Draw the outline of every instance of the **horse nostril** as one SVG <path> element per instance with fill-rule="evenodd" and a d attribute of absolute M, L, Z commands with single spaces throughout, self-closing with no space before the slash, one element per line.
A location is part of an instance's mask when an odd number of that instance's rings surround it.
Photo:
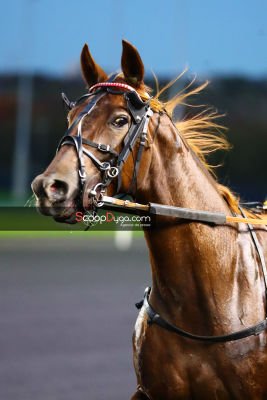
<path fill-rule="evenodd" d="M 66 199 L 66 195 L 68 191 L 68 185 L 66 182 L 59 180 L 54 180 L 54 181 L 44 184 L 44 188 L 48 198 L 56 202 L 64 201 Z"/>
<path fill-rule="evenodd" d="M 48 199 L 50 203 L 57 203 L 65 201 L 68 195 L 69 195 L 70 187 L 68 183 L 62 180 L 58 179 L 54 179 L 50 176 L 47 177 L 43 175 L 38 175 L 40 176 L 36 177 L 32 183 L 32 189 L 35 194 L 37 199 L 41 201 L 42 200 Z"/>
<path fill-rule="evenodd" d="M 41 176 L 37 176 L 33 181 L 31 186 L 33 191 L 37 198 L 40 198 L 46 196 L 44 189 L 43 182 L 44 181 L 42 177 Z"/>

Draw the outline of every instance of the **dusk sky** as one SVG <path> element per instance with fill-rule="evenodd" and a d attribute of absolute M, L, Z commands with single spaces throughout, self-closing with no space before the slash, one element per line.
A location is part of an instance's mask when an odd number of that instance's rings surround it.
<path fill-rule="evenodd" d="M 100 0 L 96 1 L 88 0 L 11 0 L 3 2 L 1 9 L 0 40 L 0 72 L 29 71 L 34 73 L 39 72 L 61 75 L 69 73 L 78 68 L 81 48 L 87 42 L 97 62 L 109 72 L 116 70 L 120 67 L 121 43 L 122 38 L 129 40 L 138 48 L 148 72 L 152 70 L 158 75 L 164 74 L 175 76 L 188 65 L 192 74 L 203 76 L 218 74 L 244 74 L 255 78 L 267 75 L 267 0 L 201 0 Z"/>

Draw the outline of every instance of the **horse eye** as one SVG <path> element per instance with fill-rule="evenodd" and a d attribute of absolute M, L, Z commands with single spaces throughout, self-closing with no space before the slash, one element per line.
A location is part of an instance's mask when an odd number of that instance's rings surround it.
<path fill-rule="evenodd" d="M 121 117 L 117 117 L 112 121 L 112 125 L 118 128 L 120 128 L 127 124 L 128 122 L 128 118 L 125 116 L 119 116 Z"/>

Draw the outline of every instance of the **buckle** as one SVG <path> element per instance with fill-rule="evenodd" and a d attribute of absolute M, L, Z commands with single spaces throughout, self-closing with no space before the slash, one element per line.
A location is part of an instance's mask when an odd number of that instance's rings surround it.
<path fill-rule="evenodd" d="M 110 168 L 110 163 L 108 162 L 103 162 L 102 164 L 101 162 L 100 169 L 100 170 L 105 171 L 109 170 Z"/>
<path fill-rule="evenodd" d="M 102 152 L 109 152 L 110 150 L 110 145 L 103 144 L 99 143 L 97 147 L 98 150 Z"/>
<path fill-rule="evenodd" d="M 111 167 L 107 170 L 107 173 L 108 177 L 112 179 L 118 176 L 119 172 L 119 169 L 117 167 L 113 166 Z"/>
<path fill-rule="evenodd" d="M 105 204 L 104 203 L 102 200 L 103 195 L 105 191 L 105 186 L 104 188 L 103 183 L 98 183 L 90 190 L 89 195 L 92 199 L 93 203 L 95 207 L 101 207 Z"/>

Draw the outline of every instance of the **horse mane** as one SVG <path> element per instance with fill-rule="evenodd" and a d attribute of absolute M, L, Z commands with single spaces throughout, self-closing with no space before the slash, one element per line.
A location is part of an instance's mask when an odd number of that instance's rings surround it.
<path fill-rule="evenodd" d="M 155 76 L 156 84 L 156 95 L 151 99 L 150 103 L 153 110 L 159 112 L 164 111 L 173 119 L 174 123 L 180 134 L 191 149 L 196 155 L 207 171 L 211 172 L 214 178 L 215 185 L 219 193 L 225 200 L 232 212 L 240 215 L 239 202 L 239 197 L 228 187 L 219 183 L 214 169 L 219 165 L 213 165 L 207 160 L 207 156 L 215 152 L 223 150 L 228 152 L 231 147 L 224 134 L 226 128 L 216 121 L 222 117 L 215 109 L 207 108 L 193 116 L 186 116 L 181 120 L 174 119 L 174 111 L 177 106 L 197 107 L 188 103 L 187 99 L 200 93 L 206 88 L 209 82 L 207 81 L 194 87 L 195 78 L 184 88 L 167 101 L 159 100 L 166 92 L 184 73 L 183 73 L 163 87 L 162 89 L 159 89 L 157 78 Z M 151 89 L 144 85 L 137 90 L 143 100 L 147 100 Z M 246 215 L 255 218 L 261 218 L 260 214 L 255 214 L 250 211 L 245 209 L 244 211 Z"/>

